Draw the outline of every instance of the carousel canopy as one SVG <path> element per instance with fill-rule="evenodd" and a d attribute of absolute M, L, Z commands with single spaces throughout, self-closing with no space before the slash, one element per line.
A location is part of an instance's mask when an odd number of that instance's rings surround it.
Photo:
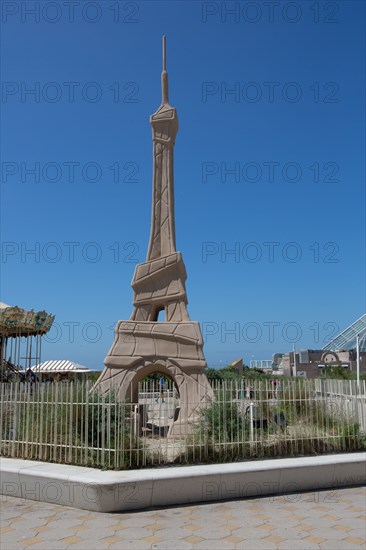
<path fill-rule="evenodd" d="M 84 373 L 93 372 L 91 369 L 68 360 L 49 360 L 30 368 L 37 373 L 68 373 L 72 372 L 77 373 Z"/>
<path fill-rule="evenodd" d="M 43 310 L 36 312 L 33 310 L 25 310 L 17 306 L 10 306 L 0 301 L 0 337 L 7 337 L 32 336 L 47 333 L 51 327 L 55 317 Z"/>

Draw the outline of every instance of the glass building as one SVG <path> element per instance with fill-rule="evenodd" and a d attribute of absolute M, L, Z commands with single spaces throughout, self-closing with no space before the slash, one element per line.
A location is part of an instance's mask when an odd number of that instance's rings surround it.
<path fill-rule="evenodd" d="M 356 339 L 359 335 L 359 340 L 360 352 L 366 352 L 366 314 L 364 314 L 336 337 L 322 348 L 324 350 L 335 351 L 356 349 Z"/>

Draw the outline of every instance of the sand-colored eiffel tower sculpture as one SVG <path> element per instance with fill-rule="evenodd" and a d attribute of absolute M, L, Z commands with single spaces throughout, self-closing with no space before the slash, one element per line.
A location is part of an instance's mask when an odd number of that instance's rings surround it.
<path fill-rule="evenodd" d="M 179 392 L 180 404 L 180 417 L 177 422 L 194 417 L 194 411 L 213 393 L 203 370 L 207 367 L 203 352 L 203 341 L 199 324 L 190 320 L 187 308 L 188 303 L 185 286 L 186 272 L 181 253 L 176 251 L 174 211 L 174 177 L 173 162 L 175 139 L 178 129 L 178 119 L 176 109 L 170 106 L 168 98 L 168 75 L 166 69 L 166 42 L 163 36 L 162 104 L 150 118 L 153 140 L 153 190 L 151 232 L 146 262 L 136 266 L 132 284 L 134 292 L 133 311 L 129 321 L 118 321 L 113 344 L 105 360 L 105 368 L 94 387 L 105 393 L 113 387 L 120 399 L 138 403 L 138 383 L 148 375 L 157 372 L 167 376 L 173 380 Z M 165 321 L 157 320 L 160 312 L 165 312 Z"/>

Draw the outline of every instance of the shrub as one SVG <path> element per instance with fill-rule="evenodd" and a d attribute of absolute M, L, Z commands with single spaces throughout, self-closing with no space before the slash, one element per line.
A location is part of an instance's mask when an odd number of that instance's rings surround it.
<path fill-rule="evenodd" d="M 231 392 L 228 390 L 222 390 L 216 395 L 215 399 L 208 406 L 201 408 L 199 421 L 195 427 L 195 434 L 202 437 L 205 442 L 216 444 L 244 441 L 248 439 L 249 435 L 249 423 L 240 410 L 237 403 L 232 400 Z"/>

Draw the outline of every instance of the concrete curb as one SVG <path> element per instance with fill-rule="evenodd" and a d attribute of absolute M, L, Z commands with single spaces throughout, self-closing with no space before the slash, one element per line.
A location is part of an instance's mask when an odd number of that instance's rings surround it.
<path fill-rule="evenodd" d="M 69 506 L 86 510 L 102 512 L 120 512 L 154 507 L 213 501 L 314 491 L 366 484 L 366 453 L 352 453 L 311 457 L 291 458 L 222 464 L 148 469 L 125 471 L 104 471 L 83 467 L 5 458 L 0 460 L 1 488 L 0 493 L 4 495 Z"/>

